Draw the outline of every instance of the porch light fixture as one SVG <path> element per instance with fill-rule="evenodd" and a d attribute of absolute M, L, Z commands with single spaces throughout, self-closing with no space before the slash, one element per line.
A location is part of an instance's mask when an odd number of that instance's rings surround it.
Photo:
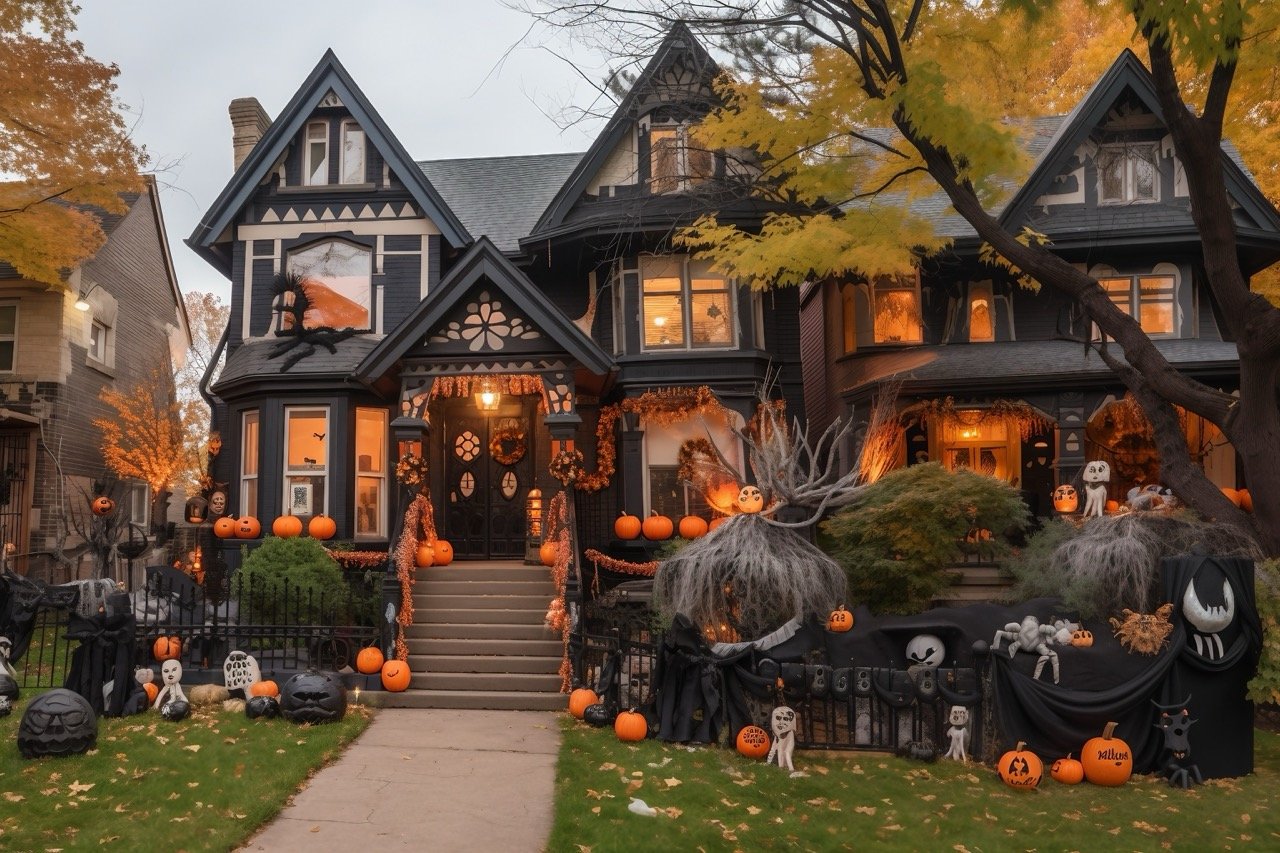
<path fill-rule="evenodd" d="M 74 304 L 75 309 L 82 312 L 88 312 L 92 308 L 91 304 L 87 301 L 87 296 L 100 287 L 98 283 L 94 283 L 88 290 L 80 294 Z"/>
<path fill-rule="evenodd" d="M 480 412 L 496 412 L 501 401 L 501 395 L 487 379 L 480 384 L 479 388 L 474 395 L 477 408 Z"/>

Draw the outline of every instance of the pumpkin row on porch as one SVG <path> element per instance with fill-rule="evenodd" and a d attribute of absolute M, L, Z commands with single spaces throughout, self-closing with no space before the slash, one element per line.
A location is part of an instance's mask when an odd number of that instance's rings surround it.
<path fill-rule="evenodd" d="M 669 517 L 662 515 L 655 510 L 643 522 L 639 517 L 622 512 L 614 523 L 614 533 L 619 539 L 634 540 L 642 537 L 651 541 L 660 541 L 670 539 L 678 532 L 681 537 L 687 539 L 695 539 L 708 533 L 709 525 L 707 521 L 698 516 L 690 515 L 681 518 L 678 525 Z"/>

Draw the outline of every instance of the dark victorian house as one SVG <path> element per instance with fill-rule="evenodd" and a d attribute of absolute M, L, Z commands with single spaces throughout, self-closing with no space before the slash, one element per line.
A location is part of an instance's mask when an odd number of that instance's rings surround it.
<path fill-rule="evenodd" d="M 794 413 L 802 412 L 797 293 L 761 294 L 670 247 L 673 230 L 713 207 L 748 225 L 763 213 L 724 194 L 734 175 L 722 153 L 696 149 L 690 125 L 709 108 L 715 64 L 682 26 L 672 31 L 587 153 L 415 161 L 330 51 L 273 121 L 252 98 L 233 102 L 236 172 L 187 243 L 232 280 L 225 367 L 210 389 L 224 446 L 212 473 L 226 488 L 230 512 L 261 517 L 331 515 L 341 538 L 368 549 L 385 549 L 397 525 L 396 461 L 415 446 L 428 459 L 436 528 L 462 558 L 525 557 L 530 494 L 560 488 L 546 473 L 553 448 L 575 447 L 604 487 L 578 493 L 583 545 L 603 544 L 618 509 L 674 515 L 707 509 L 677 481 L 677 453 L 683 439 L 727 430 L 755 411 L 757 389 L 771 372 Z M 637 405 L 596 430 L 600 411 L 655 390 L 709 388 L 722 406 L 702 406 L 707 418 L 663 416 L 660 427 Z"/>
<path fill-rule="evenodd" d="M 1055 484 L 1076 482 L 1084 462 L 1100 458 L 1112 464 L 1111 498 L 1123 502 L 1131 487 L 1159 484 L 1159 460 L 1146 425 L 1115 376 L 1085 343 L 1098 335 L 1075 302 L 1053 291 L 1023 289 L 1006 272 L 981 262 L 978 237 L 941 195 L 921 202 L 918 210 L 954 241 L 949 252 L 924 259 L 915 277 L 897 281 L 828 281 L 804 291 L 802 315 L 806 394 L 810 420 L 820 426 L 851 407 L 862 411 L 881 386 L 896 384 L 901 418 L 895 459 L 880 460 L 882 468 L 936 459 L 946 466 L 979 469 L 1021 487 L 1033 509 L 1045 515 Z M 1097 278 L 1117 304 L 1136 317 L 1174 367 L 1226 391 L 1237 387 L 1235 345 L 1224 337 L 1203 272 L 1199 238 L 1191 217 L 1183 167 L 1176 158 L 1148 72 L 1134 54 L 1124 52 L 1071 114 L 1030 121 L 1021 130 L 1034 167 L 1026 181 L 1012 190 L 998 216 L 1014 232 L 1025 227 L 1046 236 L 1054 252 Z M 1280 259 L 1280 215 L 1259 191 L 1232 146 L 1224 145 L 1222 164 L 1233 203 L 1243 271 L 1248 276 Z M 1234 451 L 1215 427 L 1190 414 L 1183 418 L 1190 446 L 1215 484 L 1238 486 Z"/>

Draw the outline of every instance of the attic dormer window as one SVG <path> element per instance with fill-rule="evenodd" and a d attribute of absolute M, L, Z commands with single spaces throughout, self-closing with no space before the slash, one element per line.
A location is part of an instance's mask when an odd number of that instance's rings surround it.
<path fill-rule="evenodd" d="M 655 193 L 666 193 L 679 191 L 711 178 L 714 171 L 714 157 L 711 151 L 697 146 L 688 125 L 668 125 L 653 125 L 649 132 L 650 168 L 650 192 Z"/>
<path fill-rule="evenodd" d="M 1156 143 L 1144 144 L 1125 143 L 1102 145 L 1096 160 L 1098 173 L 1099 201 L 1104 204 L 1113 204 L 1157 201 L 1159 196 L 1158 165 L 1158 149 Z"/>
<path fill-rule="evenodd" d="M 304 184 L 308 186 L 323 186 L 331 184 L 329 148 L 330 144 L 330 121 L 314 121 L 307 124 L 306 129 L 303 169 Z M 357 122 L 347 119 L 341 121 L 338 142 L 338 162 L 337 179 L 339 184 L 361 184 L 365 182 L 365 134 Z"/>
<path fill-rule="evenodd" d="M 310 122 L 306 128 L 306 139 L 304 153 L 304 184 L 311 186 L 319 186 L 328 184 L 328 122 Z"/>

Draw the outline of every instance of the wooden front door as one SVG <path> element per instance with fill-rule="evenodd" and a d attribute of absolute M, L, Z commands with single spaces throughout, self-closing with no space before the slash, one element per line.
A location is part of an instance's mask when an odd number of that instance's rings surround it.
<path fill-rule="evenodd" d="M 534 456 L 531 406 L 518 399 L 504 405 L 500 411 L 492 415 L 479 413 L 470 401 L 451 401 L 446 410 L 445 427 L 442 431 L 444 466 L 444 537 L 450 541 L 458 559 L 523 559 L 525 552 L 525 498 L 533 486 Z"/>

